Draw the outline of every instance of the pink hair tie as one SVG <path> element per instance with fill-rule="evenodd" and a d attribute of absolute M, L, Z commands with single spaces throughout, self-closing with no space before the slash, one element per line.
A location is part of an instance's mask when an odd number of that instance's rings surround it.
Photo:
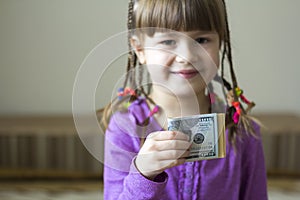
<path fill-rule="evenodd" d="M 233 120 L 235 124 L 238 124 L 240 115 L 236 112 L 235 112 L 233 116 Z"/>
<path fill-rule="evenodd" d="M 214 93 L 209 93 L 209 97 L 210 97 L 211 104 L 214 104 L 216 101 L 216 94 Z"/>
<path fill-rule="evenodd" d="M 239 120 L 240 115 L 241 113 L 240 102 L 234 101 L 236 102 L 232 102 L 232 106 L 234 107 L 236 111 L 233 116 L 233 120 L 235 124 L 237 124 Z"/>
<path fill-rule="evenodd" d="M 232 102 L 232 104 L 236 110 L 236 111 L 240 116 L 241 113 L 240 102 L 235 101 L 237 102 Z"/>
<path fill-rule="evenodd" d="M 159 106 L 158 105 L 154 105 L 156 106 L 150 111 L 149 116 L 150 117 L 154 115 L 155 113 L 159 112 Z"/>
<path fill-rule="evenodd" d="M 119 99 L 123 99 L 121 98 L 128 95 L 135 96 L 136 96 L 136 94 L 134 90 L 128 87 L 127 86 L 124 90 L 124 88 L 121 88 L 118 90 L 118 94 L 117 94 L 119 98 Z"/>

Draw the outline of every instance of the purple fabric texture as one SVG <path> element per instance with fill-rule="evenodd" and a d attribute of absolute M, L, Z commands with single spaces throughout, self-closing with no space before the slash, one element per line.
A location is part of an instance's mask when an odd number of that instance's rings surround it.
<path fill-rule="evenodd" d="M 237 140 L 235 152 L 233 147 L 226 141 L 226 158 L 192 162 L 188 162 L 182 165 L 168 169 L 156 177 L 154 181 L 149 180 L 141 175 L 134 166 L 133 161 L 140 148 L 140 138 L 142 133 L 148 134 L 154 131 L 162 130 L 161 126 L 152 118 L 149 125 L 146 130 L 138 126 L 138 123 L 143 121 L 150 112 L 147 104 L 144 99 L 139 99 L 132 103 L 127 112 L 118 112 L 113 115 L 106 133 L 105 140 L 104 192 L 104 200 L 137 200 L 141 199 L 145 200 L 149 199 L 160 200 L 220 200 L 263 200 L 267 199 L 266 173 L 261 138 L 257 139 L 245 133 L 244 137 Z M 255 124 L 255 129 L 259 134 L 259 127 Z"/>

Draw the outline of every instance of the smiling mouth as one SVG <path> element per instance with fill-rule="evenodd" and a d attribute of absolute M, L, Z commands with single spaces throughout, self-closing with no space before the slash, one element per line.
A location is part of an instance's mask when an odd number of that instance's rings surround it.
<path fill-rule="evenodd" d="M 178 75 L 183 78 L 188 79 L 192 78 L 198 75 L 200 73 L 196 70 L 180 70 L 182 71 L 174 72 L 170 72 L 177 75 Z"/>

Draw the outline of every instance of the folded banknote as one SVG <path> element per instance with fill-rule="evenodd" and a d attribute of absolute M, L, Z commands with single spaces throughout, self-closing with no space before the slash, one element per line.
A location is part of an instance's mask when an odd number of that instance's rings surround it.
<path fill-rule="evenodd" d="M 214 113 L 210 114 L 205 114 L 189 116 L 173 118 L 168 118 L 168 130 L 175 131 L 179 131 L 189 136 L 190 140 L 192 144 L 190 154 L 186 159 L 186 161 L 207 160 L 207 159 L 222 158 L 226 156 L 226 151 L 225 128 L 225 115 L 218 113 Z"/>

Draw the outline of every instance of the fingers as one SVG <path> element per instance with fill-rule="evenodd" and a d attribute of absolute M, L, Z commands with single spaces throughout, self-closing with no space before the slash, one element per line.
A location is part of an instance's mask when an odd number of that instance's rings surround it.
<path fill-rule="evenodd" d="M 149 150 L 157 151 L 174 150 L 188 150 L 190 148 L 191 144 L 190 142 L 182 140 L 166 140 L 162 141 L 157 141 L 154 143 L 149 144 Z"/>
<path fill-rule="evenodd" d="M 159 161 L 168 160 L 174 160 L 183 159 L 187 157 L 189 155 L 190 151 L 188 150 L 165 150 L 167 151 L 163 151 L 156 155 L 157 158 L 155 158 Z"/>
<path fill-rule="evenodd" d="M 173 167 L 183 164 L 184 164 L 185 160 L 186 159 L 179 159 L 175 160 L 165 160 L 160 162 L 161 168 L 163 170 Z"/>
<path fill-rule="evenodd" d="M 186 159 L 184 158 L 189 155 L 189 151 L 180 151 L 168 150 L 170 151 L 158 152 L 149 154 L 145 154 L 137 156 L 135 163 L 137 168 L 143 175 L 147 177 L 151 177 L 156 175 L 169 168 L 172 167 L 183 164 L 184 163 Z"/>
<path fill-rule="evenodd" d="M 160 131 L 158 132 L 154 132 L 149 135 L 146 139 L 144 144 L 139 152 L 135 162 L 137 169 L 145 176 L 150 178 L 156 175 L 166 169 L 175 166 L 185 163 L 185 159 L 190 153 L 189 149 L 190 149 L 191 144 L 189 141 L 189 137 L 183 133 L 179 132 L 169 131 Z"/>
<path fill-rule="evenodd" d="M 157 140 L 155 141 L 172 140 L 180 140 L 189 141 L 189 137 L 183 133 L 179 132 L 171 131 L 157 131 L 159 132 L 154 132 L 150 134 L 147 138 L 150 139 Z"/>
<path fill-rule="evenodd" d="M 154 177 L 162 172 L 167 169 L 173 167 L 183 164 L 185 162 L 185 158 L 181 158 L 173 160 L 165 160 L 153 162 L 151 159 L 142 159 L 139 157 L 137 157 L 135 161 L 135 164 L 140 173 L 144 176 L 152 180 L 153 180 Z"/>
<path fill-rule="evenodd" d="M 168 150 L 184 150 L 184 151 L 190 148 L 191 144 L 188 137 L 184 134 L 180 132 L 166 131 L 162 131 L 160 132 L 155 132 L 149 135 L 146 140 L 145 144 L 144 144 L 142 152 L 146 153 L 147 152 L 165 151 Z"/>

